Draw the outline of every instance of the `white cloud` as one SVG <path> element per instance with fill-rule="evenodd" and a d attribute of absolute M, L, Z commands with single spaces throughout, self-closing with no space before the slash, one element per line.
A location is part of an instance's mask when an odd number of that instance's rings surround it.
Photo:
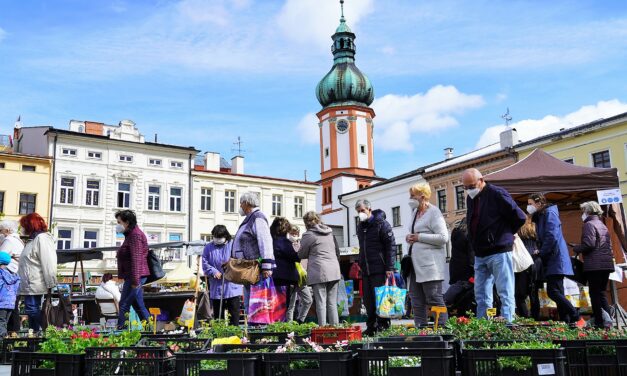
<path fill-rule="evenodd" d="M 321 48 L 327 48 L 331 45 L 331 41 L 330 37 L 339 23 L 340 15 L 340 9 L 338 1 L 326 0 L 287 0 L 285 4 L 282 8 L 277 18 L 278 25 L 285 35 L 293 40 L 304 44 L 313 43 L 317 45 Z M 355 33 L 355 29 L 362 18 L 373 11 L 374 4 L 374 0 L 351 0 L 344 3 L 344 14 L 348 25 Z"/>
<path fill-rule="evenodd" d="M 307 113 L 299 122 L 296 128 L 300 136 L 302 142 L 306 144 L 319 144 L 320 140 L 319 125 L 318 127 L 319 121 L 317 117 L 314 113 Z"/>
<path fill-rule="evenodd" d="M 377 114 L 375 121 L 375 137 L 377 147 L 386 150 L 413 151 L 412 134 L 420 132 L 433 132 L 452 127 L 457 126 L 458 122 L 455 116 L 461 114 L 468 110 L 481 107 L 486 103 L 481 96 L 462 93 L 453 86 L 446 86 L 438 85 L 431 88 L 425 93 L 419 93 L 412 96 L 389 94 L 375 100 L 372 106 Z"/>
<path fill-rule="evenodd" d="M 616 99 L 606 101 L 600 101 L 593 105 L 584 106 L 575 111 L 564 116 L 548 115 L 540 119 L 528 119 L 512 123 L 511 126 L 516 129 L 522 142 L 551 133 L 556 132 L 563 128 L 567 129 L 600 119 L 610 117 L 627 111 L 627 103 L 623 103 Z M 476 144 L 477 148 L 485 146 L 499 141 L 499 134 L 505 129 L 505 125 L 496 125 L 486 129 Z"/>
<path fill-rule="evenodd" d="M 386 46 L 380 49 L 380 50 L 383 54 L 388 55 L 395 55 L 396 53 L 396 48 L 395 48 L 391 46 Z"/>

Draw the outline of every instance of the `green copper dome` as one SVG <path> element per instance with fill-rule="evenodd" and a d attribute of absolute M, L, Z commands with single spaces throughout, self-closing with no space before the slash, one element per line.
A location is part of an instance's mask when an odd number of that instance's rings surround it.
<path fill-rule="evenodd" d="M 343 14 L 343 9 L 340 24 L 337 28 L 335 33 L 332 37 L 333 41 L 332 50 L 334 57 L 334 65 L 318 84 L 316 90 L 316 95 L 319 102 L 323 107 L 349 105 L 368 106 L 374 101 L 374 91 L 372 85 L 366 75 L 361 72 L 356 66 L 354 57 L 356 52 L 354 41 L 356 37 L 346 23 Z"/>

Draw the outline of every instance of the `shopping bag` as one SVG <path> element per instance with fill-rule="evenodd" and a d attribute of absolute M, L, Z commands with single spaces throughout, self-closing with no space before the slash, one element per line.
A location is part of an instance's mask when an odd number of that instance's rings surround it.
<path fill-rule="evenodd" d="M 299 276 L 298 287 L 306 286 L 307 282 L 307 273 L 302 266 L 300 262 L 296 262 L 295 265 Z"/>
<path fill-rule="evenodd" d="M 198 310 L 197 308 L 198 313 L 197 315 L 198 319 L 203 320 L 209 320 L 213 318 L 213 308 L 210 299 L 209 292 L 205 290 L 205 291 L 201 293 L 198 305 Z"/>
<path fill-rule="evenodd" d="M 337 302 L 338 310 L 338 315 L 341 317 L 346 317 L 350 315 L 349 311 L 348 298 L 345 281 L 342 276 L 338 284 Z"/>
<path fill-rule="evenodd" d="M 519 236 L 517 234 L 514 236 L 513 251 L 512 258 L 513 264 L 513 268 L 515 273 L 519 273 L 526 270 L 534 264 L 533 260 L 531 256 Z"/>
<path fill-rule="evenodd" d="M 397 287 L 394 279 L 392 277 L 392 285 L 388 285 L 389 279 L 386 281 L 385 285 L 375 288 L 376 304 L 376 314 L 382 318 L 402 318 L 405 313 L 405 302 L 407 293 L 407 289 L 402 289 Z"/>
<path fill-rule="evenodd" d="M 346 291 L 348 299 L 348 306 L 349 308 L 353 306 L 354 300 L 354 281 L 352 280 L 347 280 L 346 282 L 345 280 Z"/>
<path fill-rule="evenodd" d="M 248 316 L 248 322 L 252 324 L 269 324 L 281 321 L 285 321 L 286 311 L 287 310 L 286 301 L 285 289 L 281 287 L 275 287 L 272 278 L 267 278 L 251 286 L 250 292 Z"/>
<path fill-rule="evenodd" d="M 183 307 L 181 314 L 178 320 L 178 324 L 182 326 L 189 326 L 189 324 L 193 319 L 194 317 L 195 305 L 191 300 L 186 300 Z"/>
<path fill-rule="evenodd" d="M 590 308 L 591 306 L 591 302 L 589 294 L 589 291 L 587 286 L 583 286 L 580 288 L 579 301 L 579 307 L 582 308 Z"/>
<path fill-rule="evenodd" d="M 540 288 L 538 293 L 540 306 L 542 308 L 555 308 L 557 307 L 554 301 L 549 298 L 546 290 L 544 287 Z"/>

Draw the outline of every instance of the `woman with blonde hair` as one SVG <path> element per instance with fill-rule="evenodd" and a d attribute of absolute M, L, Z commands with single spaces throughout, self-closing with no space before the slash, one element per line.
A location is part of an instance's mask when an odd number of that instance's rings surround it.
<path fill-rule="evenodd" d="M 431 195 L 431 189 L 427 183 L 417 183 L 409 189 L 409 205 L 412 210 L 412 219 L 406 240 L 409 245 L 409 253 L 411 257 L 413 268 L 408 281 L 408 288 L 413 310 L 415 326 L 423 326 L 428 324 L 427 306 L 445 306 L 442 290 L 442 282 L 445 276 L 446 258 L 446 249 L 449 236 L 447 226 L 442 214 L 438 208 L 429 203 Z M 449 315 L 445 313 L 439 316 L 439 325 L 444 325 Z"/>
<path fill-rule="evenodd" d="M 318 213 L 311 211 L 302 216 L 307 230 L 303 235 L 298 253 L 299 259 L 308 259 L 307 272 L 307 285 L 312 286 L 318 322 L 320 326 L 330 325 L 335 327 L 339 322 L 337 306 L 338 287 L 341 276 L 339 261 L 339 249 L 335 241 L 331 228 L 323 224 Z"/>

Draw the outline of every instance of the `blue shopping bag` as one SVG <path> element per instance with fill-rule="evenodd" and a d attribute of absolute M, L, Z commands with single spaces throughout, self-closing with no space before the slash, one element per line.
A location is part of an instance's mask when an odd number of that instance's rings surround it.
<path fill-rule="evenodd" d="M 389 279 L 387 279 L 385 285 L 375 288 L 376 302 L 376 313 L 379 317 L 392 319 L 401 318 L 405 315 L 405 303 L 407 292 L 407 290 L 397 287 L 394 278 L 392 278 L 392 286 L 389 285 Z"/>

